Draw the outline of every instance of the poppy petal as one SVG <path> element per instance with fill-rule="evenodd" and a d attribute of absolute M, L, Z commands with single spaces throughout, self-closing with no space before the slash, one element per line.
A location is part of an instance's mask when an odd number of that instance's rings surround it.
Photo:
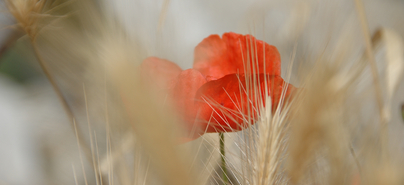
<path fill-rule="evenodd" d="M 228 132 L 239 131 L 254 123 L 258 115 L 257 107 L 264 104 L 265 93 L 271 96 L 272 104 L 272 111 L 275 111 L 279 103 L 282 91 L 286 84 L 280 76 L 275 75 L 257 74 L 253 75 L 235 74 L 231 74 L 225 76 L 222 78 L 208 82 L 201 87 L 196 94 L 197 104 L 199 109 L 198 120 L 198 124 L 205 128 L 207 127 L 207 132 Z M 294 89 L 293 86 L 289 84 L 285 96 L 286 101 Z"/>
<path fill-rule="evenodd" d="M 198 71 L 193 69 L 189 69 L 181 72 L 176 79 L 175 84 L 171 90 L 170 88 L 170 96 L 173 103 L 179 115 L 183 122 L 186 123 L 185 128 L 190 132 L 188 137 L 192 138 L 196 138 L 203 134 L 204 130 L 199 128 L 195 126 L 195 119 L 197 112 L 197 108 L 195 104 L 195 99 L 196 93 L 201 86 L 207 82 L 203 75 Z"/>
<path fill-rule="evenodd" d="M 174 85 L 174 82 L 179 74 L 181 73 L 182 69 L 176 64 L 170 61 L 163 59 L 162 59 L 155 57 L 149 57 L 144 60 L 140 67 L 141 72 L 142 76 L 142 80 L 147 84 L 151 84 L 159 91 L 166 90 L 170 88 Z"/>
<path fill-rule="evenodd" d="M 216 79 L 218 79 L 228 74 L 241 73 L 265 73 L 269 75 L 281 75 L 281 68 L 280 55 L 276 47 L 268 44 L 250 35 L 243 35 L 230 32 L 223 34 L 222 38 L 218 35 L 211 35 L 198 44 L 194 52 L 194 63 L 193 68 L 199 71 L 206 76 L 211 76 Z M 244 66 L 250 66 L 245 69 Z"/>

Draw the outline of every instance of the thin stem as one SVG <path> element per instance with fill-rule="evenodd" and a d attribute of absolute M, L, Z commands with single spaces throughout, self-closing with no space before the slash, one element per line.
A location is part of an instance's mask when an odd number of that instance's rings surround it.
<path fill-rule="evenodd" d="M 388 144 L 388 133 L 387 127 L 388 121 L 386 118 L 384 103 L 381 85 L 379 80 L 377 67 L 374 53 L 373 52 L 372 45 L 368 23 L 364 6 L 362 0 L 355 0 L 356 7 L 361 24 L 363 35 L 365 41 L 366 47 L 366 52 L 371 70 L 373 79 L 375 93 L 376 97 L 376 101 L 379 109 L 379 117 L 381 126 L 380 135 L 382 158 L 385 158 L 387 154 L 385 154 L 385 149 Z"/>
<path fill-rule="evenodd" d="M 372 47 L 372 43 L 367 19 L 363 3 L 361 0 L 355 0 L 357 12 L 361 25 L 363 36 L 365 42 L 366 48 L 366 53 L 371 70 L 374 86 L 373 85 L 376 95 L 376 100 L 378 108 L 379 108 L 380 120 L 381 125 L 384 127 L 386 123 L 386 119 L 384 118 L 383 107 L 383 96 L 381 90 L 382 89 L 380 83 L 378 75 L 378 71 Z"/>
<path fill-rule="evenodd" d="M 350 146 L 350 150 L 351 154 L 353 157 L 357 166 L 360 177 L 361 177 L 362 173 L 362 172 L 359 160 L 358 159 L 353 147 L 351 143 Z"/>
<path fill-rule="evenodd" d="M 226 164 L 225 157 L 225 148 L 224 133 L 222 132 L 219 133 L 220 139 L 220 146 L 221 162 L 221 167 L 223 174 L 222 178 L 225 185 L 227 185 L 229 181 L 228 180 Z"/>
<path fill-rule="evenodd" d="M 92 163 L 92 157 L 90 149 L 89 151 L 89 146 L 85 143 L 83 139 L 83 135 L 78 126 L 76 129 L 74 123 L 76 119 L 74 115 L 66 100 L 63 95 L 61 90 L 58 86 L 55 80 L 50 73 L 48 67 L 41 56 L 37 47 L 34 39 L 31 39 L 31 44 L 33 48 L 34 52 L 34 53 L 44 73 L 48 79 L 52 86 L 60 101 L 61 102 L 64 109 L 69 118 L 69 120 L 73 129 L 73 130 L 77 129 L 77 133 L 76 131 L 78 141 L 84 152 L 89 162 Z"/>
<path fill-rule="evenodd" d="M 401 109 L 401 113 L 403 121 L 404 121 L 404 104 L 402 104 Z"/>

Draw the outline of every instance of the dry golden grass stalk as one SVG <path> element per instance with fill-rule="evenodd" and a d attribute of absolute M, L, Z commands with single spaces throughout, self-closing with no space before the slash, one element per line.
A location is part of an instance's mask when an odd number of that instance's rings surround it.
<path fill-rule="evenodd" d="M 292 184 L 307 180 L 307 174 L 312 173 L 316 176 L 308 181 L 313 183 L 320 178 L 316 175 L 324 175 L 327 180 L 323 182 L 316 183 L 335 184 L 343 184 L 345 179 L 349 178 L 349 173 L 344 173 L 345 163 L 344 159 L 349 156 L 347 150 L 350 145 L 348 138 L 348 132 L 344 130 L 346 126 L 346 119 L 349 115 L 347 101 L 353 79 L 348 76 L 342 74 L 337 67 L 323 63 L 318 63 L 315 70 L 305 79 L 299 95 L 295 97 L 296 101 L 291 107 L 291 121 L 290 123 L 292 130 L 290 134 L 290 145 L 288 149 L 288 172 L 290 176 Z M 323 168 L 329 165 L 329 172 L 325 172 L 320 169 L 316 170 L 318 164 L 320 168 Z M 324 158 L 324 161 L 318 160 Z"/>
<path fill-rule="evenodd" d="M 119 91 L 127 115 L 131 123 L 136 139 L 140 143 L 141 147 L 150 158 L 150 166 L 157 171 L 164 184 L 181 185 L 192 184 L 195 176 L 193 173 L 187 170 L 187 166 L 189 158 L 184 154 L 179 151 L 176 145 L 176 137 L 179 133 L 178 129 L 173 123 L 177 121 L 168 109 L 163 108 L 161 103 L 163 100 L 153 97 L 139 81 L 138 70 L 135 64 L 138 56 L 131 54 L 134 47 L 130 45 L 126 45 L 124 39 L 115 38 L 108 40 L 105 45 L 107 50 L 101 52 L 104 56 L 103 60 L 109 62 L 114 61 L 113 65 L 109 67 L 109 73 Z"/>
<path fill-rule="evenodd" d="M 361 27 L 363 33 L 362 35 L 365 41 L 366 45 L 366 52 L 367 60 L 371 69 L 374 87 L 376 95 L 377 102 L 379 110 L 380 118 L 380 124 L 384 125 L 386 122 L 383 111 L 383 101 L 384 103 L 382 92 L 382 86 L 381 86 L 377 68 L 374 54 L 371 39 L 368 23 L 366 16 L 366 14 L 362 0 L 355 0 L 356 7 L 359 19 L 360 19 Z"/>
<path fill-rule="evenodd" d="M 83 134 L 80 128 L 74 128 L 74 122 L 78 119 L 76 119 L 72 110 L 63 94 L 61 89 L 58 84 L 47 63 L 44 59 L 40 51 L 36 42 L 39 34 L 45 27 L 49 25 L 56 20 L 60 18 L 49 14 L 56 9 L 69 3 L 71 1 L 67 1 L 63 4 L 59 4 L 57 7 L 54 0 L 6 0 L 5 2 L 11 14 L 13 15 L 17 22 L 18 28 L 23 30 L 26 35 L 28 36 L 38 62 L 42 69 L 52 86 L 69 118 L 72 127 L 77 131 L 77 135 L 79 142 L 82 147 L 89 162 L 92 163 L 92 158 L 90 148 L 87 143 L 83 140 L 84 138 Z"/>
<path fill-rule="evenodd" d="M 45 3 L 49 3 L 51 1 L 41 0 L 5 0 L 6 4 L 11 14 L 14 16 L 18 23 L 19 28 L 23 29 L 24 31 L 30 38 L 35 39 L 39 31 L 43 25 L 40 25 L 44 22 L 41 22 L 45 16 L 50 16 L 45 13 L 44 7 L 45 9 Z"/>
<path fill-rule="evenodd" d="M 402 161 L 391 152 L 389 147 L 398 143 L 391 143 L 386 128 L 385 124 L 374 125 L 381 122 L 365 116 L 374 116 L 376 112 L 371 113 L 372 109 L 368 109 L 369 103 L 379 101 L 373 96 L 369 96 L 369 91 L 373 85 L 372 83 L 365 87 L 360 87 L 367 80 L 364 65 L 360 62 L 347 69 L 342 56 L 337 62 L 330 62 L 322 60 L 316 63 L 314 69 L 304 75 L 300 93 L 295 99 L 295 103 L 291 105 L 290 123 L 291 129 L 287 156 L 288 172 L 292 184 L 401 184 L 403 179 L 394 172 L 400 170 Z M 379 85 L 387 90 L 387 97 L 390 98 L 397 84 L 394 79 L 400 78 L 403 69 L 399 63 L 403 50 L 398 42 L 392 50 L 383 43 L 387 41 L 384 31 L 378 31 L 373 38 L 373 52 L 379 55 L 386 48 L 386 56 L 396 51 L 393 64 L 390 64 L 389 57 L 382 59 L 387 59 L 386 70 L 391 70 L 390 65 L 397 66 L 396 71 L 385 71 L 383 79 L 390 79 Z M 391 112 L 388 100 L 381 105 L 384 111 Z M 367 114 L 363 114 L 362 110 L 367 110 Z"/>
<path fill-rule="evenodd" d="M 396 148 L 401 144 L 394 142 L 397 135 L 391 134 L 395 132 L 389 131 L 389 127 L 393 127 L 397 123 L 393 122 L 392 116 L 394 109 L 392 102 L 393 96 L 402 77 L 402 73 L 404 72 L 403 63 L 404 62 L 403 55 L 403 42 L 399 35 L 392 30 L 384 28 L 379 28 L 373 37 L 372 41 L 374 46 L 374 51 L 377 56 L 381 56 L 378 62 L 382 64 L 383 68 L 381 73 L 383 81 L 382 85 L 385 97 L 385 101 L 383 105 L 384 115 L 387 122 L 391 126 L 379 129 L 385 129 L 385 135 L 379 136 L 381 141 L 383 145 L 376 145 L 372 144 L 375 138 L 364 134 L 362 144 L 361 153 L 363 168 L 363 173 L 360 181 L 364 184 L 404 184 L 404 179 L 400 173 L 403 169 L 403 160 L 401 156 L 401 151 L 391 148 Z"/>
<path fill-rule="evenodd" d="M 372 39 L 374 50 L 379 52 L 376 54 L 382 54 L 383 56 L 381 60 L 384 67 L 382 74 L 384 74 L 382 83 L 384 91 L 385 96 L 384 109 L 384 116 L 388 124 L 391 120 L 391 108 L 394 95 L 401 79 L 403 74 L 404 68 L 404 56 L 403 52 L 404 50 L 403 41 L 399 34 L 393 30 L 385 28 L 381 28 L 377 30 Z"/>
<path fill-rule="evenodd" d="M 287 133 L 289 130 L 289 126 L 287 122 L 289 110 L 290 107 L 285 107 L 282 111 L 278 111 L 274 114 L 272 114 L 270 109 L 262 109 L 263 111 L 257 123 L 256 130 L 257 135 L 252 139 L 255 140 L 255 146 L 252 148 L 256 148 L 255 155 L 252 156 L 255 162 L 254 165 L 255 172 L 253 175 L 253 184 L 286 184 L 287 180 L 284 175 L 285 170 L 282 166 L 284 162 L 285 155 L 287 144 L 286 146 L 287 138 Z M 267 101 L 267 105 L 270 105 L 270 100 L 268 96 Z"/>

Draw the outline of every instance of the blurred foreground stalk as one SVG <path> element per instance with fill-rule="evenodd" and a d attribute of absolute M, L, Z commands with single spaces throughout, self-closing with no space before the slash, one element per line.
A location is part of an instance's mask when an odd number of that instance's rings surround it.
<path fill-rule="evenodd" d="M 17 26 L 28 36 L 38 62 L 42 70 L 51 84 L 54 90 L 62 104 L 71 124 L 73 130 L 77 130 L 77 137 L 82 148 L 83 149 L 88 160 L 92 166 L 92 157 L 91 153 L 90 148 L 84 141 L 82 132 L 79 127 L 75 127 L 75 123 L 76 119 L 63 94 L 55 79 L 51 73 L 50 70 L 39 51 L 36 41 L 40 32 L 47 26 L 51 23 L 50 22 L 55 20 L 50 13 L 53 9 L 58 7 L 54 1 L 50 0 L 6 0 L 5 2 L 7 7 L 17 22 Z M 45 18 L 49 18 L 52 20 L 45 20 Z"/>

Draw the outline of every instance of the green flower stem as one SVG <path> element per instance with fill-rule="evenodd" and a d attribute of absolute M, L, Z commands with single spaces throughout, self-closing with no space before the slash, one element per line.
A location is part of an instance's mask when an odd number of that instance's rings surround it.
<path fill-rule="evenodd" d="M 225 157 L 225 148 L 224 133 L 222 132 L 219 133 L 220 139 L 220 146 L 221 162 L 221 167 L 223 174 L 222 178 L 223 180 L 223 184 L 227 185 L 228 184 L 228 180 L 226 164 Z"/>
<path fill-rule="evenodd" d="M 401 107 L 401 111 L 403 120 L 404 122 L 404 102 Z"/>

